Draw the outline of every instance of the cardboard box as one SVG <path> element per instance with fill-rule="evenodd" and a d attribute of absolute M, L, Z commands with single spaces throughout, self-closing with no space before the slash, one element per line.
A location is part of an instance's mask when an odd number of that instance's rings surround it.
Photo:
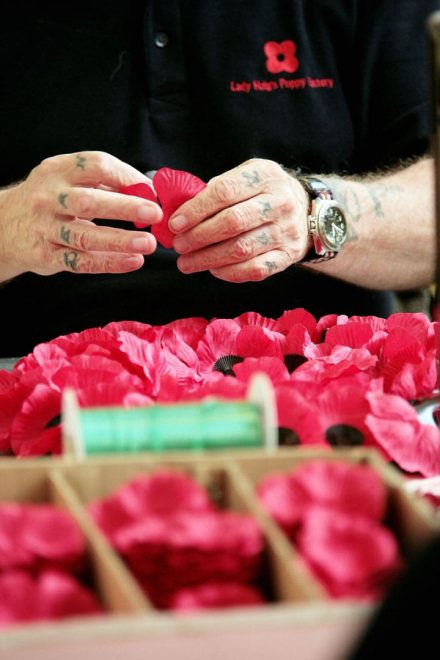
<path fill-rule="evenodd" d="M 6 459 L 0 460 L 0 500 L 32 501 L 52 501 L 70 510 L 86 536 L 97 592 L 108 609 L 108 615 L 92 619 L 78 618 L 52 624 L 27 625 L 3 631 L 0 636 L 0 658 L 7 660 L 84 660 L 117 659 L 144 660 L 147 655 L 157 660 L 186 659 L 196 660 L 251 657 L 255 660 L 275 657 L 279 660 L 342 660 L 353 646 L 370 619 L 375 608 L 359 603 L 330 601 L 276 524 L 267 516 L 255 496 L 255 486 L 262 477 L 272 472 L 287 471 L 307 460 L 319 458 L 368 462 L 381 474 L 388 491 L 388 521 L 395 531 L 405 556 L 410 557 L 438 532 L 438 522 L 429 504 L 408 493 L 397 470 L 383 462 L 373 450 L 349 449 L 327 452 L 317 449 L 281 448 L 273 454 L 260 450 L 210 454 L 125 455 L 92 457 L 82 462 L 70 457 L 21 461 Z M 93 499 L 104 496 L 142 472 L 150 472 L 163 467 L 189 472 L 206 487 L 213 499 L 233 509 L 252 513 L 262 527 L 266 543 L 266 564 L 274 600 L 260 608 L 240 608 L 183 616 L 154 610 L 126 568 L 88 516 L 85 506 Z"/>

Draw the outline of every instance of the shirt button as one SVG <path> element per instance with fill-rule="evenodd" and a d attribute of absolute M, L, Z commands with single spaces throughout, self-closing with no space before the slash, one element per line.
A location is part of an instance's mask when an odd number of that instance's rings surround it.
<path fill-rule="evenodd" d="M 155 45 L 160 48 L 163 48 L 167 46 L 169 42 L 169 39 L 167 34 L 162 32 L 160 32 L 156 34 L 154 41 Z"/>

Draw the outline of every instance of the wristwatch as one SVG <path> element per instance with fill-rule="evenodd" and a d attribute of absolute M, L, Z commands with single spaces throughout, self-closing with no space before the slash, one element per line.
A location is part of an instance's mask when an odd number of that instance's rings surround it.
<path fill-rule="evenodd" d="M 332 192 L 325 183 L 316 178 L 301 175 L 297 178 L 309 195 L 310 203 L 308 214 L 308 227 L 309 235 L 313 238 L 314 246 L 299 263 L 318 263 L 336 257 L 346 241 L 348 232 L 346 216 L 342 207 L 334 199 Z"/>

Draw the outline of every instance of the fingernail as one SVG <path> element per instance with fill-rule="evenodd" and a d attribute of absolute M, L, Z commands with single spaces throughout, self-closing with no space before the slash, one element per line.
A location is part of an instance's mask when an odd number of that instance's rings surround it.
<path fill-rule="evenodd" d="M 137 212 L 137 216 L 140 221 L 145 224 L 151 224 L 157 221 L 156 214 L 156 210 L 150 206 L 141 206 Z"/>
<path fill-rule="evenodd" d="M 175 232 L 179 232 L 186 228 L 188 226 L 188 222 L 187 218 L 183 215 L 179 215 L 169 221 L 169 223 L 171 230 Z"/>
<path fill-rule="evenodd" d="M 149 235 L 144 237 L 137 237 L 132 239 L 131 244 L 133 250 L 140 252 L 147 252 L 151 251 L 151 246 L 152 248 L 151 241 Z"/>
<path fill-rule="evenodd" d="M 193 259 L 190 257 L 183 257 L 178 259 L 177 264 L 179 269 L 183 272 L 188 273 L 186 272 L 191 272 L 193 269 Z"/>
<path fill-rule="evenodd" d="M 143 259 L 140 254 L 139 256 L 135 256 L 126 258 L 123 262 L 123 265 L 126 270 L 135 270 L 141 267 L 143 263 Z"/>
<path fill-rule="evenodd" d="M 174 240 L 173 245 L 174 248 L 177 252 L 182 253 L 188 251 L 189 247 L 189 245 L 187 239 L 183 236 L 179 236 Z"/>

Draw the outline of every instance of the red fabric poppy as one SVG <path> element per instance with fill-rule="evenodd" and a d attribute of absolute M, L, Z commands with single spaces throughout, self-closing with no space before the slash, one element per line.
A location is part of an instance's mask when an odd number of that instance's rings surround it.
<path fill-rule="evenodd" d="M 118 192 L 142 197 L 151 201 L 158 202 L 159 200 L 163 213 L 163 220 L 151 226 L 151 232 L 160 244 L 168 248 L 173 247 L 174 235 L 168 228 L 168 220 L 175 211 L 187 201 L 191 199 L 202 190 L 206 187 L 205 183 L 197 177 L 186 172 L 169 168 L 161 168 L 153 175 L 153 182 L 154 190 L 147 184 L 140 183 L 123 188 Z M 134 223 L 138 227 L 145 226 Z"/>
<path fill-rule="evenodd" d="M 143 475 L 122 487 L 114 495 L 89 505 L 90 514 L 125 560 L 156 607 L 169 607 L 170 598 L 177 590 L 213 580 L 247 582 L 256 579 L 261 568 L 263 545 L 262 533 L 255 521 L 248 515 L 216 510 L 204 489 L 188 476 L 173 472 L 159 471 L 151 475 Z"/>
<path fill-rule="evenodd" d="M 0 571 L 15 568 L 27 568 L 36 571 L 43 567 L 54 567 L 71 572 L 79 571 L 84 567 L 85 549 L 85 540 L 75 521 L 67 512 L 49 504 L 2 503 L 0 507 Z"/>
<path fill-rule="evenodd" d="M 17 624 L 38 621 L 63 619 L 67 617 L 100 614 L 104 611 L 93 592 L 84 586 L 75 578 L 67 573 L 47 569 L 35 576 L 25 570 L 18 570 L 8 571 L 0 575 L 0 627 L 6 627 Z"/>
<path fill-rule="evenodd" d="M 384 519 L 386 508 L 386 489 L 379 476 L 371 467 L 361 464 L 357 465 L 340 460 L 315 460 L 306 462 L 289 473 L 271 474 L 260 482 L 257 489 L 258 495 L 265 508 L 284 530 L 292 541 L 297 531 L 310 509 L 318 505 L 330 510 L 340 511 L 352 515 L 363 516 L 378 520 Z"/>
<path fill-rule="evenodd" d="M 296 538 L 296 544 L 301 554 L 318 579 L 322 582 L 331 596 L 335 598 L 353 598 L 371 600 L 376 600 L 382 597 L 392 581 L 396 579 L 403 567 L 396 538 L 390 530 L 375 520 L 362 516 L 351 515 L 317 506 L 307 512 Z"/>
<path fill-rule="evenodd" d="M 51 389 L 48 385 L 38 384 L 22 404 L 20 412 L 14 418 L 11 429 L 11 446 L 15 454 L 19 456 L 37 456 L 47 454 L 57 447 L 60 437 L 59 432 L 45 428 L 53 419 L 60 415 L 61 409 L 61 398 L 60 393 Z"/>
<path fill-rule="evenodd" d="M 170 516 L 182 511 L 203 511 L 212 509 L 212 504 L 204 489 L 197 484 L 189 475 L 162 470 L 149 475 L 141 475 L 122 486 L 112 495 L 89 505 L 89 511 L 97 524 L 107 535 L 112 536 L 116 530 L 146 516 Z"/>
<path fill-rule="evenodd" d="M 322 423 L 319 413 L 319 408 L 315 405 L 314 401 L 300 393 L 296 388 L 281 383 L 276 386 L 275 390 L 278 416 L 278 426 L 282 429 L 288 429 L 292 432 L 289 439 L 285 444 L 294 444 L 321 445 L 328 446 L 325 440 Z"/>
<path fill-rule="evenodd" d="M 419 423 L 416 410 L 402 397 L 371 390 L 366 396 L 370 406 L 370 412 L 365 419 L 365 423 L 375 438 L 376 442 L 386 451 L 391 460 L 393 460 L 405 471 L 420 474 L 427 477 L 432 477 L 440 474 L 440 431 L 433 426 Z"/>

